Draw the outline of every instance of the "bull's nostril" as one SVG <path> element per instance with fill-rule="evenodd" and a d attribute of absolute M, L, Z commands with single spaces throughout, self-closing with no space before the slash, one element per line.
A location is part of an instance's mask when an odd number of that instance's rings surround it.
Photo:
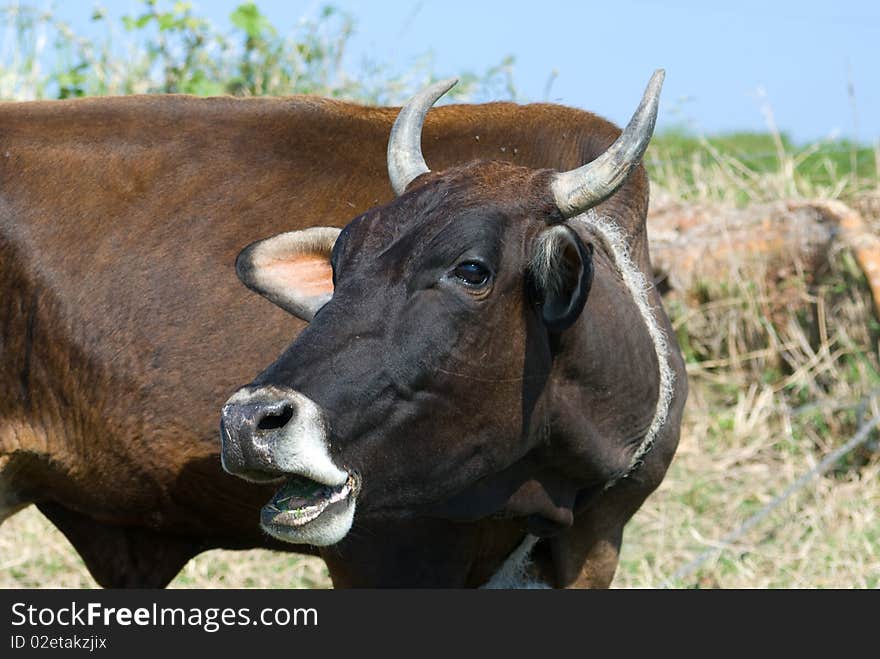
<path fill-rule="evenodd" d="M 285 426 L 291 419 L 293 415 L 293 410 L 291 405 L 286 405 L 277 413 L 273 413 L 267 414 L 260 419 L 257 425 L 257 430 L 268 430 L 279 429 Z"/>

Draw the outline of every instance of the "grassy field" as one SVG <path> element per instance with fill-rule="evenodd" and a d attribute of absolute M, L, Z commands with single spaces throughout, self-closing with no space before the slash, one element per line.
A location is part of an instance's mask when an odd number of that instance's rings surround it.
<path fill-rule="evenodd" d="M 720 541 L 852 436 L 865 421 L 880 413 L 879 327 L 865 281 L 849 253 L 841 249 L 828 254 L 828 267 L 819 272 L 793 271 L 780 279 L 762 271 L 741 272 L 735 281 L 702 282 L 665 300 L 687 360 L 691 389 L 679 451 L 664 482 L 627 527 L 615 587 L 805 587 L 876 588 L 880 583 L 880 464 L 878 434 L 809 483 L 731 545 Z M 117 43 L 84 41 L 47 14 L 21 7 L 5 15 L 17 39 L 17 59 L 0 72 L 0 98 L 11 99 L 157 91 L 246 94 L 312 92 L 397 103 L 431 73 L 423 68 L 393 75 L 381 67 L 351 75 L 337 67 L 351 25 L 350 18 L 330 12 L 321 24 L 303 24 L 294 35 L 283 37 L 249 8 L 238 10 L 235 35 L 219 35 L 185 8 L 168 11 L 146 2 L 144 12 L 132 16 L 124 35 L 136 45 L 127 59 L 110 57 Z M 875 232 L 880 230 L 880 146 L 835 140 L 796 145 L 777 130 L 768 109 L 768 132 L 703 137 L 676 130 L 657 135 L 645 158 L 657 193 L 686 202 L 739 206 L 777 200 L 837 197 L 861 208 Z M 0 587 L 91 587 L 95 585 L 69 544 L 33 507 L 18 514 L 0 527 Z M 328 587 L 330 582 L 321 560 L 262 551 L 240 552 L 212 551 L 191 560 L 172 585 L 176 587 Z M 489 71 L 466 75 L 460 94 L 511 96 L 508 60 Z M 55 36 L 57 67 L 41 69 L 40 29 Z M 698 570 L 676 579 L 673 575 L 705 552 L 712 552 Z"/>

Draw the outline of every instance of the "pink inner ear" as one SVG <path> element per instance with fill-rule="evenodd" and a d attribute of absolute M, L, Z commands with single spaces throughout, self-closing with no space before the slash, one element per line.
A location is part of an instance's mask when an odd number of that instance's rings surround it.
<path fill-rule="evenodd" d="M 289 290 L 295 291 L 298 296 L 309 297 L 333 293 L 332 268 L 326 255 L 311 253 L 301 253 L 292 255 L 287 255 L 282 259 L 275 259 L 264 265 L 264 275 L 272 280 L 274 284 Z"/>

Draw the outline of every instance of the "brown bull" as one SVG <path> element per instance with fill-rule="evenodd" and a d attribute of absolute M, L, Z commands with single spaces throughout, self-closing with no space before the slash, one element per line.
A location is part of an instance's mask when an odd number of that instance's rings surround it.
<path fill-rule="evenodd" d="M 243 290 L 232 267 L 242 246 L 258 238 L 320 226 L 343 227 L 357 214 L 394 198 L 385 170 L 385 150 L 397 109 L 371 108 L 316 98 L 232 100 L 179 97 L 131 97 L 0 106 L 0 483 L 0 519 L 33 502 L 71 541 L 98 582 L 106 586 L 164 586 L 193 555 L 207 549 L 263 547 L 316 551 L 267 537 L 260 526 L 260 509 L 279 487 L 245 482 L 222 471 L 217 438 L 218 411 L 229 394 L 277 355 L 307 324 Z M 617 325 L 589 316 L 601 331 L 587 352 L 600 362 L 587 370 L 602 377 L 573 394 L 563 416 L 595 423 L 591 437 L 616 427 L 588 470 L 549 468 L 533 445 L 509 464 L 492 464 L 546 500 L 541 515 L 470 509 L 469 492 L 487 481 L 461 475 L 431 490 L 448 493 L 450 484 L 465 498 L 448 497 L 423 514 L 379 519 L 376 533 L 349 534 L 348 544 L 321 550 L 336 585 L 375 584 L 481 585 L 530 537 L 546 537 L 532 551 L 535 576 L 553 585 L 608 585 L 614 572 L 623 525 L 661 480 L 676 446 L 685 388 L 678 350 L 657 356 L 607 243 L 589 238 L 597 257 L 586 317 L 594 300 L 632 329 L 630 341 Z M 483 176 L 506 178 L 505 195 L 548 181 L 547 169 L 570 170 L 603 154 L 620 134 L 613 125 L 588 113 L 551 105 L 488 104 L 437 108 L 427 119 L 423 138 L 425 157 L 436 172 L 452 171 L 456 177 Z M 599 216 L 612 218 L 638 272 L 650 272 L 645 231 L 648 185 L 644 170 L 630 161 L 612 196 L 590 201 Z M 663 394 L 658 369 L 665 358 L 677 376 L 668 412 L 647 453 L 636 456 Z M 361 502 L 382 501 L 381 467 L 365 472 Z M 546 364 L 566 369 L 552 354 L 578 335 L 557 326 Z M 253 480 L 277 480 L 278 474 L 244 462 L 230 467 Z M 645 297 L 660 330 L 675 341 L 652 287 Z M 269 290 L 254 277 L 248 284 L 282 304 L 286 291 Z M 443 446 L 435 446 L 420 459 L 443 463 Z M 270 431 L 286 420 L 283 411 L 262 421 Z M 329 357 L 319 344 L 310 346 L 308 360 Z M 224 455 L 227 465 L 253 450 Z M 307 472 L 322 482 L 330 471 Z M 284 306 L 293 311 L 308 295 Z M 390 470 L 388 487 L 402 475 Z"/>

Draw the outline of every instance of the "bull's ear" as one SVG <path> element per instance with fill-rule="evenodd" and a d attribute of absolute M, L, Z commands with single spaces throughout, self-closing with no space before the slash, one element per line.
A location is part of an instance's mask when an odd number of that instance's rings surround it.
<path fill-rule="evenodd" d="M 319 309 L 331 299 L 334 289 L 330 257 L 333 246 L 341 229 L 326 227 L 317 227 L 304 230 L 284 233 L 250 244 L 237 256 L 236 269 L 239 278 L 245 285 L 292 314 L 306 321 L 311 321 Z"/>
<path fill-rule="evenodd" d="M 584 244 L 576 232 L 566 225 L 558 224 L 544 231 L 538 236 L 533 252 L 530 269 L 538 298 L 540 302 L 543 321 L 551 332 L 560 332 L 571 326 L 578 318 L 586 302 L 593 278 L 593 248 L 591 244 Z"/>

